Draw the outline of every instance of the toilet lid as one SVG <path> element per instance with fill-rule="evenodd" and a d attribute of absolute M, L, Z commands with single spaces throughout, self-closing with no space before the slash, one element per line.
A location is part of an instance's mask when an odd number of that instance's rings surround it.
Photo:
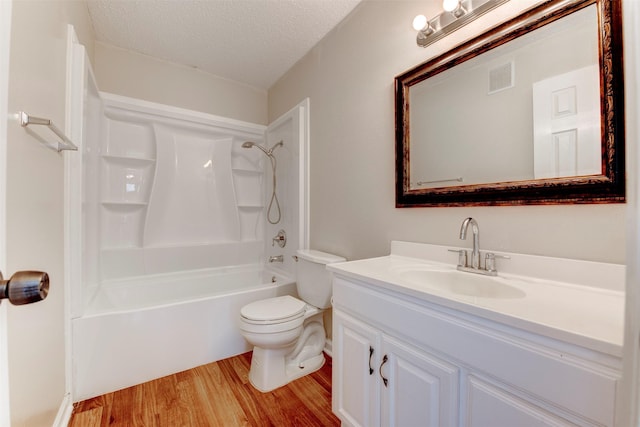
<path fill-rule="evenodd" d="M 258 301 L 248 304 L 241 309 L 241 316 L 247 319 L 257 321 L 277 320 L 288 319 L 292 317 L 298 316 L 303 314 L 306 305 L 303 301 L 287 295 Z"/>

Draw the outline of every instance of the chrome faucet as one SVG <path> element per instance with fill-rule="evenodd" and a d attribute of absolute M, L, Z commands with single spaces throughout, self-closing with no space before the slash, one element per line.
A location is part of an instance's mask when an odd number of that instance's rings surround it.
<path fill-rule="evenodd" d="M 492 253 L 486 253 L 484 266 L 482 266 L 481 259 L 481 254 L 479 246 L 479 226 L 475 219 L 468 217 L 463 222 L 461 226 L 459 237 L 462 241 L 466 239 L 467 232 L 469 225 L 471 225 L 473 236 L 473 244 L 471 254 L 470 266 L 468 262 L 467 250 L 450 249 L 449 251 L 455 252 L 459 254 L 457 269 L 461 271 L 469 272 L 493 276 L 497 275 L 495 263 L 495 259 L 500 258 L 509 259 L 509 256 L 499 255 Z"/>
<path fill-rule="evenodd" d="M 276 256 L 270 256 L 268 260 L 269 263 L 278 262 L 282 263 L 284 261 L 283 256 L 284 255 L 278 255 Z"/>
<path fill-rule="evenodd" d="M 473 244 L 471 256 L 471 267 L 475 269 L 480 269 L 480 260 L 479 237 L 479 228 L 478 224 L 476 220 L 468 216 L 463 222 L 461 226 L 459 238 L 462 240 L 465 240 L 468 227 L 471 223 L 472 228 L 473 238 Z"/>

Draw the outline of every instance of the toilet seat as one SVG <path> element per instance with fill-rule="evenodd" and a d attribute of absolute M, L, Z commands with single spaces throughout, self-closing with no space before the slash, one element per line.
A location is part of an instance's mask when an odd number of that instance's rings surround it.
<path fill-rule="evenodd" d="M 241 317 L 249 323 L 256 324 L 270 324 L 286 322 L 293 320 L 304 315 L 306 303 L 288 295 L 272 298 L 253 302 L 241 308 Z"/>
<path fill-rule="evenodd" d="M 241 329 L 247 332 L 258 333 L 276 333 L 295 329 L 302 326 L 304 319 L 306 303 L 302 301 L 287 295 L 253 302 L 241 308 Z"/>

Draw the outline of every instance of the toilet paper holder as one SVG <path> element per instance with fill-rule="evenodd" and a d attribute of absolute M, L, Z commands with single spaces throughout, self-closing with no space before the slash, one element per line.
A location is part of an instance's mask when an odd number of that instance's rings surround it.
<path fill-rule="evenodd" d="M 18 271 L 12 275 L 10 279 L 5 280 L 0 271 L 0 304 L 3 299 L 7 299 L 14 305 L 22 305 L 37 302 L 43 300 L 47 297 L 49 289 L 49 277 L 46 272 L 36 271 Z"/>

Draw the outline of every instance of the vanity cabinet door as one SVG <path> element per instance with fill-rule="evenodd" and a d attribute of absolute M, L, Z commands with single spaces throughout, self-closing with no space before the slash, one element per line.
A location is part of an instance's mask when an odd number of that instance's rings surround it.
<path fill-rule="evenodd" d="M 379 374 L 384 379 L 382 386 L 382 426 L 389 427 L 402 427 L 406 426 L 417 427 L 453 427 L 458 425 L 458 393 L 459 369 L 455 366 L 445 362 L 422 351 L 418 351 L 404 343 L 387 336 L 383 336 L 383 357 Z"/>
<path fill-rule="evenodd" d="M 332 401 L 333 411 L 341 420 L 343 425 L 355 427 L 377 427 L 380 423 L 380 378 L 378 374 L 378 368 L 380 364 L 380 341 L 381 333 L 377 330 L 334 308 L 333 315 L 333 392 Z"/>

